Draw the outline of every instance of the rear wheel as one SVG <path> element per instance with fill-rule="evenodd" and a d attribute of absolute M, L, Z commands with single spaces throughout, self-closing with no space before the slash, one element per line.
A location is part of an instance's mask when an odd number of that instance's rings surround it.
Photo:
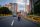
<path fill-rule="evenodd" d="M 18 21 L 20 21 L 21 17 L 18 17 Z"/>

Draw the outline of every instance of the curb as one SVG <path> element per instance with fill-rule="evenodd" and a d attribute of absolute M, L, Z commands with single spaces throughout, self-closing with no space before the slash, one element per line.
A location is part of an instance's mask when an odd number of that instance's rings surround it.
<path fill-rule="evenodd" d="M 5 18 L 6 17 L 13 16 L 11 15 L 7 16 L 0 16 L 0 18 Z"/>

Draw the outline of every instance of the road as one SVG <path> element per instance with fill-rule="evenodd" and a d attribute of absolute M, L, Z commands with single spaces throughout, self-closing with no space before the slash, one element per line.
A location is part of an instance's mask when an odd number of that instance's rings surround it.
<path fill-rule="evenodd" d="M 8 18 L 7 16 L 4 20 L 0 20 L 0 27 L 36 27 L 38 26 L 34 23 L 24 19 L 25 18 L 21 18 L 21 19 L 22 20 L 18 21 L 17 17 L 8 16 Z M 13 21 L 15 22 L 13 23 L 15 24 L 11 25 Z"/>

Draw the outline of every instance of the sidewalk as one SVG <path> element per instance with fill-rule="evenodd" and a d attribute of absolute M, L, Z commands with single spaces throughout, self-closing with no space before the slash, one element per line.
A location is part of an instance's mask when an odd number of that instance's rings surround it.
<path fill-rule="evenodd" d="M 36 16 L 31 15 L 23 17 L 27 20 L 38 23 L 40 23 L 40 16 Z"/>

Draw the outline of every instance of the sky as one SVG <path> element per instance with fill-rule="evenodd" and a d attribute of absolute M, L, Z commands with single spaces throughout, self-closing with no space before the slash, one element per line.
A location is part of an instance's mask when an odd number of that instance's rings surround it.
<path fill-rule="evenodd" d="M 17 1 L 15 0 L 0 0 L 0 5 L 3 5 L 7 3 L 12 3 Z"/>
<path fill-rule="evenodd" d="M 19 2 L 17 3 L 21 2 L 19 3 L 24 3 L 24 0 L 0 0 L 0 5 L 2 5 L 6 3 L 10 3 Z M 29 1 L 30 0 L 26 0 L 28 4 Z"/>
<path fill-rule="evenodd" d="M 22 10 L 23 10 L 24 7 L 25 9 L 25 5 L 22 5 L 26 2 L 24 2 L 25 0 L 0 0 L 0 5 L 3 5 L 9 3 L 18 3 L 19 9 Z M 28 5 L 29 1 L 29 0 L 26 0 L 26 1 Z"/>

